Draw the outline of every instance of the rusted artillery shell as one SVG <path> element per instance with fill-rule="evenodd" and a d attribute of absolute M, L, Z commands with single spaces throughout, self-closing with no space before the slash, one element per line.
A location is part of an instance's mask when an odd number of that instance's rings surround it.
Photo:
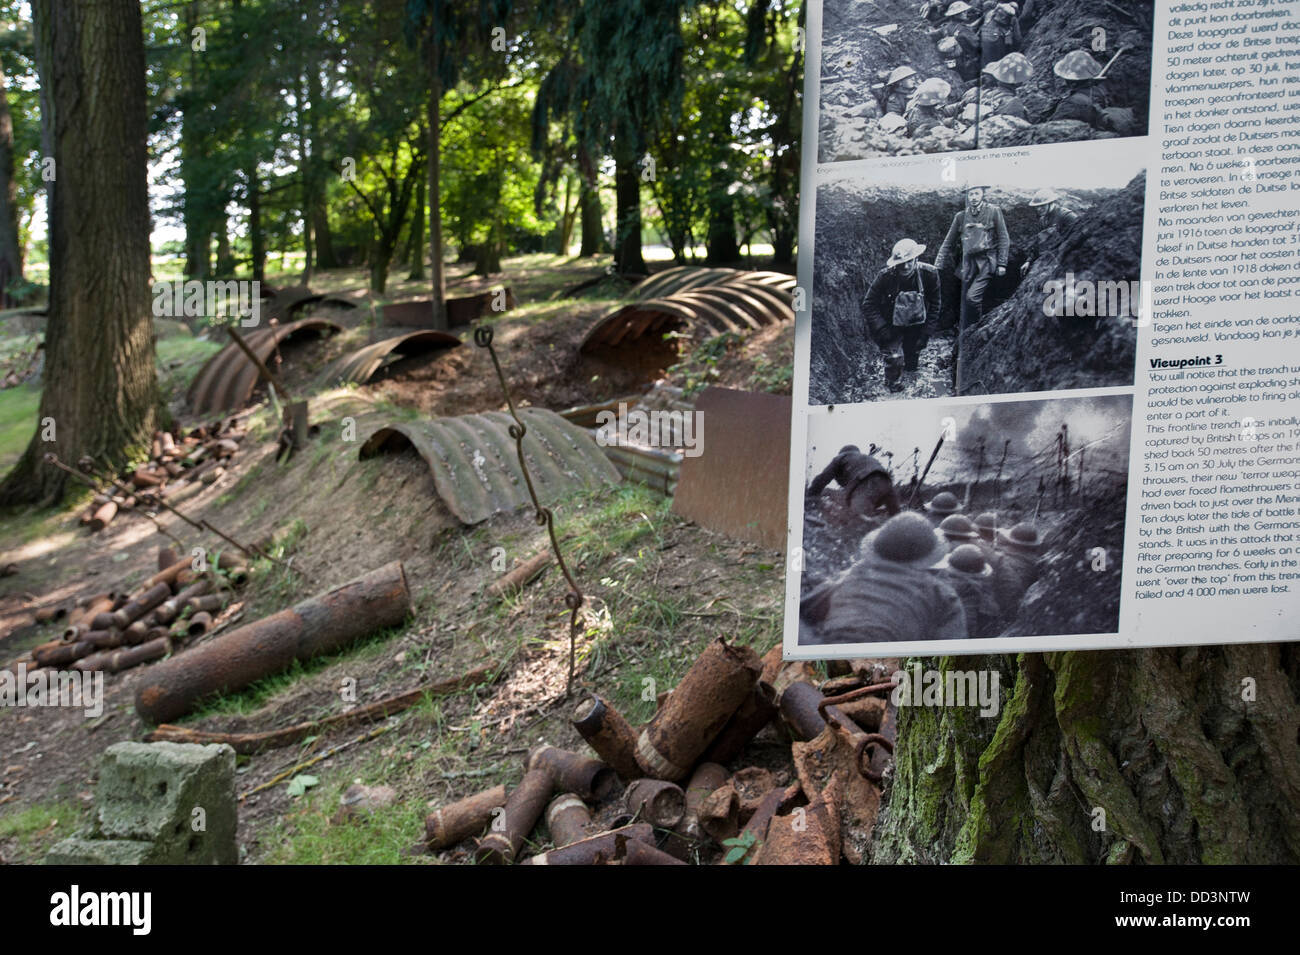
<path fill-rule="evenodd" d="M 638 778 L 642 773 L 635 758 L 636 735 L 623 716 L 601 697 L 594 695 L 578 705 L 574 712 L 573 725 L 595 752 L 625 780 Z"/>
<path fill-rule="evenodd" d="M 551 773 L 556 788 L 573 791 L 582 798 L 602 801 L 612 795 L 618 786 L 615 772 L 609 765 L 582 755 L 544 745 L 533 749 L 527 760 L 526 769 L 543 769 Z"/>
<path fill-rule="evenodd" d="M 189 637 L 196 637 L 205 634 L 210 627 L 212 622 L 211 614 L 201 611 L 192 615 L 187 622 L 186 628 L 186 632 Z"/>
<path fill-rule="evenodd" d="M 548 828 L 555 846 L 562 847 L 585 839 L 589 834 L 587 827 L 590 823 L 592 818 L 590 810 L 576 793 L 566 792 L 554 798 L 548 806 L 545 814 Z"/>
<path fill-rule="evenodd" d="M 702 837 L 703 831 L 700 826 L 699 815 L 701 807 L 708 796 L 725 784 L 728 775 L 726 770 L 721 764 L 705 762 L 696 767 L 685 790 L 685 811 L 681 820 L 674 828 L 676 833 L 688 839 L 695 840 Z"/>
<path fill-rule="evenodd" d="M 802 813 L 772 817 L 761 837 L 762 843 L 754 857 L 754 865 L 836 865 L 841 853 L 841 829 L 839 803 L 842 790 L 842 777 L 836 774 L 817 799 L 812 801 Z"/>
<path fill-rule="evenodd" d="M 67 615 L 68 609 L 66 605 L 51 607 L 44 607 L 35 611 L 34 618 L 37 623 L 43 624 L 59 620 Z"/>
<path fill-rule="evenodd" d="M 116 626 L 112 612 L 99 612 L 90 620 L 90 626 L 91 630 L 100 631 L 111 629 Z"/>
<path fill-rule="evenodd" d="M 759 658 L 750 647 L 729 646 L 720 638 L 709 644 L 637 739 L 636 757 L 646 776 L 673 781 L 683 781 L 732 715 L 752 692 L 761 669 Z"/>
<path fill-rule="evenodd" d="M 83 640 L 73 643 L 65 643 L 61 641 L 57 641 L 36 647 L 31 651 L 33 659 L 42 666 L 59 666 L 71 663 L 92 653 L 95 649 L 93 645 Z"/>
<path fill-rule="evenodd" d="M 160 624 L 169 624 L 178 616 L 192 600 L 196 600 L 206 594 L 212 585 L 207 578 L 201 578 L 183 589 L 175 596 L 165 601 L 154 610 L 154 618 Z"/>
<path fill-rule="evenodd" d="M 147 590 L 154 587 L 160 583 L 174 584 L 183 571 L 192 571 L 192 558 L 184 557 L 155 574 L 141 585 L 141 590 Z"/>
<path fill-rule="evenodd" d="M 495 810 L 506 805 L 507 797 L 505 785 L 497 785 L 434 811 L 426 817 L 426 843 L 431 850 L 438 850 L 452 846 L 473 835 L 479 834 L 490 821 Z"/>
<path fill-rule="evenodd" d="M 543 550 L 507 572 L 501 577 L 487 586 L 486 590 L 487 596 L 494 599 L 513 594 L 521 590 L 551 564 L 554 560 L 554 554 L 549 550 Z"/>
<path fill-rule="evenodd" d="M 196 647 L 153 669 L 137 689 L 135 704 L 139 716 L 156 723 L 171 721 L 188 711 L 210 693 L 238 690 L 263 677 L 280 672 L 296 661 L 341 649 L 366 634 L 403 622 L 410 611 L 410 597 L 402 564 L 396 560 L 353 581 Z"/>
<path fill-rule="evenodd" d="M 94 630 L 86 632 L 83 639 L 91 644 L 98 650 L 103 650 L 115 648 L 121 645 L 123 636 L 121 631 L 113 630 Z"/>
<path fill-rule="evenodd" d="M 110 611 L 114 608 L 115 594 L 110 592 L 95 595 L 86 600 L 79 610 L 71 614 L 69 624 L 86 624 L 86 630 L 93 629 L 90 625 L 94 618 L 103 612 Z"/>
<path fill-rule="evenodd" d="M 187 603 L 189 608 L 195 613 L 203 612 L 212 613 L 220 610 L 225 598 L 220 594 L 208 594 L 203 596 L 190 599 Z M 182 606 L 182 610 L 186 609 Z"/>
<path fill-rule="evenodd" d="M 724 785 L 716 789 L 705 798 L 698 811 L 698 818 L 701 829 L 718 842 L 737 836 L 740 828 L 739 796 L 731 785 Z"/>
<path fill-rule="evenodd" d="M 771 721 L 778 711 L 775 690 L 771 685 L 759 680 L 751 693 L 731 717 L 703 756 L 706 761 L 716 763 L 726 763 L 738 756 L 751 739 Z"/>
<path fill-rule="evenodd" d="M 686 863 L 648 844 L 637 841 L 628 841 L 624 847 L 623 865 L 651 865 L 656 866 L 685 865 Z"/>
<path fill-rule="evenodd" d="M 149 630 L 149 626 L 145 621 L 137 620 L 122 631 L 122 642 L 126 645 L 138 645 L 145 642 Z"/>
<path fill-rule="evenodd" d="M 795 735 L 804 741 L 814 739 L 825 727 L 825 721 L 818 712 L 818 707 L 824 695 L 815 687 L 808 683 L 800 681 L 790 684 L 781 695 L 779 703 L 780 713 Z"/>
<path fill-rule="evenodd" d="M 165 570 L 180 559 L 180 555 L 171 546 L 164 546 L 159 549 L 157 560 L 157 568 L 160 572 Z"/>
<path fill-rule="evenodd" d="M 91 519 L 88 523 L 90 529 L 93 533 L 101 530 L 113 521 L 118 512 L 118 504 L 111 500 L 96 509 Z"/>
<path fill-rule="evenodd" d="M 116 673 L 135 666 L 161 659 L 170 651 L 170 641 L 164 636 L 133 647 L 110 650 L 92 654 L 76 662 L 72 668 L 78 670 L 101 670 L 108 673 Z"/>
<path fill-rule="evenodd" d="M 168 582 L 157 582 L 144 591 L 124 607 L 112 613 L 113 624 L 120 629 L 125 629 L 148 612 L 162 603 L 171 596 L 171 588 Z"/>
<path fill-rule="evenodd" d="M 550 772 L 544 769 L 534 769 L 527 772 L 520 784 L 510 795 L 506 802 L 503 819 L 504 827 L 501 831 L 493 831 L 479 840 L 475 853 L 475 859 L 478 864 L 504 864 L 513 861 L 528 834 L 532 831 L 554 789 L 554 782 Z"/>
<path fill-rule="evenodd" d="M 637 823 L 598 834 L 583 840 L 524 860 L 521 864 L 530 865 L 595 865 L 606 864 L 624 855 L 627 842 L 636 841 L 649 844 L 654 842 L 654 828 L 647 823 Z"/>
<path fill-rule="evenodd" d="M 60 637 L 61 641 L 67 643 L 73 643 L 85 638 L 85 634 L 89 632 L 89 626 L 83 623 L 73 623 L 64 629 Z"/>
<path fill-rule="evenodd" d="M 660 828 L 671 828 L 679 823 L 685 811 L 685 794 L 681 788 L 670 782 L 653 779 L 640 779 L 631 783 L 625 792 L 624 799 L 627 809 L 634 814 Z"/>

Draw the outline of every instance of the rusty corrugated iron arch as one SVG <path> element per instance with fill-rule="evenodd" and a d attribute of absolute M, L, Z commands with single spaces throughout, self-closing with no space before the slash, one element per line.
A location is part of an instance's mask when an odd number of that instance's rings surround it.
<path fill-rule="evenodd" d="M 363 459 L 412 445 L 430 467 L 437 492 L 453 514 L 465 524 L 477 524 L 496 513 L 512 511 L 531 502 L 508 427 L 514 422 L 504 411 L 412 422 L 396 422 L 377 429 L 362 446 L 358 456 Z M 546 409 L 525 408 L 518 411 L 528 430 L 523 441 L 525 457 L 540 501 L 545 505 L 583 488 L 591 489 L 621 481 L 618 471 L 587 432 Z"/>
<path fill-rule="evenodd" d="M 204 365 L 196 376 L 188 392 L 191 411 L 201 415 L 240 407 L 248 402 L 258 381 L 259 371 L 233 342 L 224 347 Z M 284 341 L 314 330 L 323 334 L 334 334 L 342 331 L 342 327 L 334 322 L 317 318 L 309 318 L 293 322 L 254 330 L 243 335 L 244 341 L 264 363 Z"/>
<path fill-rule="evenodd" d="M 460 345 L 462 341 L 456 336 L 445 332 L 433 330 L 422 330 L 392 337 L 365 346 L 342 357 L 327 370 L 323 377 L 328 385 L 350 382 L 361 384 L 367 382 L 382 368 L 388 368 L 406 358 L 442 349 L 450 349 Z"/>

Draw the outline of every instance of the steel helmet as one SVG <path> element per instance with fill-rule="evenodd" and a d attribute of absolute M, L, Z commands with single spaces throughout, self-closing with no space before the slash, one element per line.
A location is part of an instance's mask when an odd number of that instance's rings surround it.
<path fill-rule="evenodd" d="M 941 78 L 933 77 L 926 80 L 920 84 L 913 99 L 913 103 L 917 105 L 928 106 L 940 105 L 946 101 L 951 91 L 951 85 Z"/>
<path fill-rule="evenodd" d="M 961 507 L 955 495 L 950 492 L 944 491 L 939 493 L 926 505 L 926 509 L 932 513 L 946 515 L 960 513 Z"/>
<path fill-rule="evenodd" d="M 1095 79 L 1101 72 L 1102 68 L 1090 54 L 1083 50 L 1076 50 L 1067 54 L 1055 63 L 1053 70 L 1056 75 L 1067 80 L 1086 80 Z"/>
<path fill-rule="evenodd" d="M 995 537 L 997 530 L 997 518 L 995 512 L 985 512 L 978 515 L 975 519 L 974 524 L 983 538 L 992 541 Z"/>
<path fill-rule="evenodd" d="M 947 549 L 939 536 L 922 516 L 913 512 L 904 512 L 891 518 L 879 529 L 868 536 L 866 542 L 871 551 L 879 557 L 892 562 L 922 567 L 934 566 L 945 554 Z"/>
<path fill-rule="evenodd" d="M 885 83 L 886 86 L 891 86 L 911 76 L 915 76 L 918 72 L 910 66 L 903 65 L 897 67 L 889 73 Z"/>
<path fill-rule="evenodd" d="M 957 41 L 954 37 L 945 37 L 938 42 L 937 47 L 939 53 L 944 56 L 953 56 L 957 54 L 959 50 L 959 45 Z"/>
<path fill-rule="evenodd" d="M 1001 544 L 1012 549 L 1036 552 L 1043 542 L 1033 523 L 1020 523 L 1011 528 L 1010 531 L 998 531 L 998 539 Z"/>
<path fill-rule="evenodd" d="M 917 258 L 926 251 L 926 246 L 918 243 L 909 238 L 902 238 L 894 245 L 892 253 L 887 262 L 889 268 Z"/>
<path fill-rule="evenodd" d="M 988 577 L 992 575 L 993 571 L 992 567 L 986 562 L 982 553 L 978 547 L 972 544 L 964 544 L 955 548 L 944 560 L 941 565 L 961 573 L 977 577 Z"/>
<path fill-rule="evenodd" d="M 1061 198 L 1056 192 L 1049 188 L 1043 188 L 1038 191 L 1029 203 L 1030 207 L 1040 207 L 1057 201 Z"/>
<path fill-rule="evenodd" d="M 1020 85 L 1033 76 L 1033 65 L 1024 54 L 1013 51 L 991 65 L 993 74 L 1000 82 L 1012 85 Z"/>
<path fill-rule="evenodd" d="M 962 0 L 957 0 L 948 7 L 945 16 L 950 17 L 958 16 L 972 9 L 970 5 Z"/>
<path fill-rule="evenodd" d="M 950 539 L 976 540 L 980 534 L 971 520 L 964 515 L 957 513 L 944 518 L 939 527 L 940 532 Z"/>
<path fill-rule="evenodd" d="M 997 3 L 995 9 L 999 12 L 1004 13 L 1013 17 L 1017 15 L 1018 11 L 1018 5 L 1013 2 L 1005 2 L 1001 3 Z"/>

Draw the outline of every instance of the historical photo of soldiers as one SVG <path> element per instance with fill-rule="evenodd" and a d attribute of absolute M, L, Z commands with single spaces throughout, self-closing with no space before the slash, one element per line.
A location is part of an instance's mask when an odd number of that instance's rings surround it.
<path fill-rule="evenodd" d="M 798 645 L 852 645 L 867 655 L 888 650 L 878 645 L 951 640 L 988 640 L 988 652 L 1017 649 L 1007 638 L 1114 633 L 1118 628 L 1132 399 L 1127 395 L 956 404 L 931 402 L 889 407 L 859 406 L 815 411 L 809 418 L 807 465 L 802 506 L 803 543 Z"/>
<path fill-rule="evenodd" d="M 1147 135 L 1154 0 L 1016 0 L 1012 3 L 989 0 L 823 0 L 818 161 L 826 163 L 876 157 Z"/>
<path fill-rule="evenodd" d="M 872 163 L 838 165 L 823 174 L 817 191 L 808 403 L 818 405 L 895 399 L 1049 391 L 1131 385 L 1144 297 L 1140 277 L 1145 181 L 1141 140 L 1119 145 L 1065 144 L 995 161 L 932 156 L 888 169 Z"/>

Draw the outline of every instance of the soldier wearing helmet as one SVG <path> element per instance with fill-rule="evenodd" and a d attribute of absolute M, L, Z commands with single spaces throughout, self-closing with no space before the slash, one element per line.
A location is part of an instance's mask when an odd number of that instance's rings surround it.
<path fill-rule="evenodd" d="M 985 201 L 985 189 L 981 186 L 968 186 L 965 207 L 955 215 L 935 261 L 936 267 L 941 271 L 947 268 L 958 268 L 963 289 L 960 324 L 962 330 L 980 322 L 983 316 L 983 302 L 989 283 L 995 275 L 1005 276 L 1010 246 L 1010 240 L 1001 208 Z"/>
<path fill-rule="evenodd" d="M 919 260 L 927 247 L 905 237 L 896 243 L 887 262 L 873 280 L 862 303 L 862 311 L 868 332 L 885 357 L 885 380 L 890 390 L 900 390 L 903 371 L 918 371 L 919 356 L 928 341 L 927 321 L 938 318 L 941 306 L 940 275 L 935 267 Z"/>
<path fill-rule="evenodd" d="M 922 516 L 907 511 L 892 518 L 866 538 L 863 556 L 839 577 L 823 585 L 801 600 L 801 643 L 838 644 L 965 639 L 968 631 L 962 602 L 950 584 L 932 570 L 944 557 L 947 548 Z"/>
<path fill-rule="evenodd" d="M 935 569 L 944 581 L 950 585 L 957 594 L 963 606 L 969 637 L 976 638 L 994 636 L 1000 630 L 1001 614 L 993 589 L 994 571 L 978 547 L 970 543 L 963 543 L 954 547 Z"/>
<path fill-rule="evenodd" d="M 1007 530 L 999 531 L 997 537 L 998 553 L 999 557 L 993 579 L 993 589 L 1002 613 L 1008 617 L 1015 617 L 1025 593 L 1038 577 L 1038 564 L 1043 541 L 1036 527 L 1030 523 L 1020 523 Z"/>
<path fill-rule="evenodd" d="M 1053 72 L 1060 80 L 1065 94 L 1050 116 L 1048 121 L 1065 120 L 1080 121 L 1099 130 L 1111 130 L 1112 123 L 1103 110 L 1104 104 L 1100 93 L 1095 87 L 1103 67 L 1085 50 L 1076 50 L 1067 54 L 1054 64 Z"/>
<path fill-rule="evenodd" d="M 962 513 L 952 513 L 941 520 L 938 529 L 945 539 L 950 551 L 961 545 L 970 545 L 979 539 L 980 535 L 973 522 Z"/>
<path fill-rule="evenodd" d="M 981 119 L 997 115 L 1013 116 L 1028 122 L 1028 114 L 1025 106 L 1018 96 L 1019 86 L 1033 76 L 1033 66 L 1022 53 L 1013 52 L 984 68 L 997 81 L 997 87 L 990 96 L 982 94 L 979 109 Z"/>
<path fill-rule="evenodd" d="M 870 521 L 882 509 L 891 516 L 898 513 L 900 508 L 891 475 L 875 457 L 862 453 L 856 445 L 846 445 L 810 484 L 805 497 L 816 498 L 833 480 L 845 491 L 849 511 Z"/>
<path fill-rule="evenodd" d="M 942 521 L 953 515 L 961 514 L 961 504 L 953 493 L 947 491 L 943 491 L 936 494 L 924 507 L 931 523 L 936 529 L 942 526 Z"/>
<path fill-rule="evenodd" d="M 917 88 L 919 80 L 916 70 L 909 66 L 903 65 L 891 71 L 885 82 L 882 93 L 881 111 L 882 115 L 892 112 L 901 116 L 906 112 L 910 98 Z"/>
<path fill-rule="evenodd" d="M 1038 191 L 1029 203 L 1029 207 L 1038 209 L 1040 229 L 1033 241 L 1026 260 L 1021 267 L 1021 275 L 1027 273 L 1033 262 L 1051 245 L 1057 244 L 1062 234 L 1078 221 L 1079 216 L 1064 206 L 1059 195 L 1054 190 L 1044 188 Z"/>
<path fill-rule="evenodd" d="M 955 41 L 957 47 L 953 54 L 956 70 L 963 81 L 968 82 L 974 81 L 978 77 L 981 66 L 981 47 L 976 25 L 980 18 L 980 10 L 962 0 L 958 0 L 948 7 L 945 17 L 947 24 L 945 28 L 946 35 Z"/>
<path fill-rule="evenodd" d="M 1023 41 L 1019 23 L 1017 19 L 1018 7 L 1016 3 L 999 3 L 985 16 L 980 32 L 983 63 L 997 62 L 1010 53 L 1019 51 L 1022 47 Z"/>
<path fill-rule="evenodd" d="M 952 85 L 940 78 L 930 78 L 920 84 L 910 102 L 905 115 L 908 137 L 915 137 L 927 134 L 934 126 L 949 125 L 950 121 L 942 114 L 942 109 L 946 104 Z"/>

